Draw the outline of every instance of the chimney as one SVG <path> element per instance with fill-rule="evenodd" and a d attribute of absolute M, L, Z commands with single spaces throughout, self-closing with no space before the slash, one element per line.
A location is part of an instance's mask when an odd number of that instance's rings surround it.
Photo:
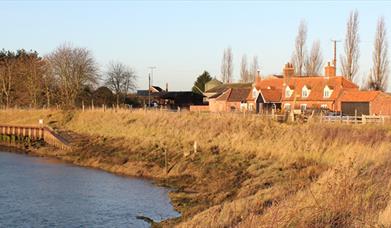
<path fill-rule="evenodd" d="M 255 78 L 255 80 L 254 85 L 256 89 L 259 89 L 260 88 L 262 79 L 261 78 L 259 75 L 259 72 L 258 74 Z"/>
<path fill-rule="evenodd" d="M 335 77 L 336 75 L 336 67 L 331 65 L 329 61 L 327 65 L 325 68 L 325 76 L 328 77 Z"/>
<path fill-rule="evenodd" d="M 168 83 L 166 83 L 166 92 L 168 92 Z"/>
<path fill-rule="evenodd" d="M 288 62 L 289 63 L 285 64 L 283 71 L 283 76 L 286 77 L 293 77 L 294 75 L 294 69 L 293 64 L 292 64 Z"/>

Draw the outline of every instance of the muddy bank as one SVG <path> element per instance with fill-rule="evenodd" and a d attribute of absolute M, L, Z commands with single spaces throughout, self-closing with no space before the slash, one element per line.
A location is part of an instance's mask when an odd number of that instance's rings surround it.
<path fill-rule="evenodd" d="M 1 112 L 0 122 L 28 124 L 42 118 L 53 128 L 70 141 L 75 149 L 69 152 L 54 151 L 50 148 L 41 148 L 29 152 L 42 156 L 53 156 L 78 165 L 102 169 L 113 173 L 153 179 L 155 183 L 167 186 L 173 189 L 170 195 L 173 205 L 181 214 L 180 218 L 163 222 L 155 226 L 204 227 L 268 227 L 277 225 L 281 227 L 319 227 L 323 226 L 354 227 L 387 225 L 387 219 L 391 213 L 389 200 L 391 171 L 387 168 L 391 159 L 390 126 L 381 126 L 369 125 L 365 126 L 316 124 L 280 124 L 255 116 L 226 115 L 197 113 L 176 113 L 133 111 L 90 111 L 86 112 L 45 110 L 40 111 Z M 194 151 L 195 141 L 198 147 Z"/>

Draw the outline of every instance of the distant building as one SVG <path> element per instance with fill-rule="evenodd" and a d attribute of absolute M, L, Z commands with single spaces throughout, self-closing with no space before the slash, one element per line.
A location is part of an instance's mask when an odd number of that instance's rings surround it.
<path fill-rule="evenodd" d="M 251 84 L 236 83 L 228 84 L 224 84 L 220 83 L 216 80 L 208 86 L 204 94 L 209 102 L 209 111 L 214 112 L 245 111 L 260 113 L 275 111 L 285 111 L 299 110 L 303 112 L 310 110 L 326 110 L 343 114 L 344 115 L 391 115 L 391 95 L 380 91 L 360 91 L 357 85 L 341 76 L 336 76 L 336 67 L 329 63 L 325 68 L 325 76 L 298 76 L 294 75 L 294 69 L 292 64 L 288 63 L 284 67 L 282 75 L 275 75 L 263 79 L 257 75 L 255 82 Z"/>
<path fill-rule="evenodd" d="M 175 109 L 179 107 L 182 108 L 188 108 L 192 105 L 202 105 L 204 96 L 194 92 L 190 91 L 168 91 L 168 87 L 166 84 L 166 91 L 157 86 L 151 86 L 150 90 L 137 90 L 137 97 L 143 105 L 147 105 L 150 99 L 150 107 L 162 107 L 171 109 Z"/>

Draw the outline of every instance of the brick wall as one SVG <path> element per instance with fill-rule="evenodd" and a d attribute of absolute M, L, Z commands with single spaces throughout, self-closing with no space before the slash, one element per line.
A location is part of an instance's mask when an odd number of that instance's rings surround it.
<path fill-rule="evenodd" d="M 190 107 L 190 111 L 195 112 L 208 112 L 209 110 L 209 105 L 191 105 Z"/>
<path fill-rule="evenodd" d="M 381 93 L 371 102 L 370 103 L 370 114 L 373 115 L 391 115 L 391 96 L 387 94 L 383 93 Z"/>

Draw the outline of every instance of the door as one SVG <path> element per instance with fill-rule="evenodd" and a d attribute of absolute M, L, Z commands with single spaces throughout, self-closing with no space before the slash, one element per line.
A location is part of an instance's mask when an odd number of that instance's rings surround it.
<path fill-rule="evenodd" d="M 369 115 L 370 113 L 369 106 L 369 102 L 341 102 L 341 107 L 342 115 L 349 116 L 355 116 L 355 112 L 357 111 L 357 115 L 359 116 L 364 115 Z"/>

